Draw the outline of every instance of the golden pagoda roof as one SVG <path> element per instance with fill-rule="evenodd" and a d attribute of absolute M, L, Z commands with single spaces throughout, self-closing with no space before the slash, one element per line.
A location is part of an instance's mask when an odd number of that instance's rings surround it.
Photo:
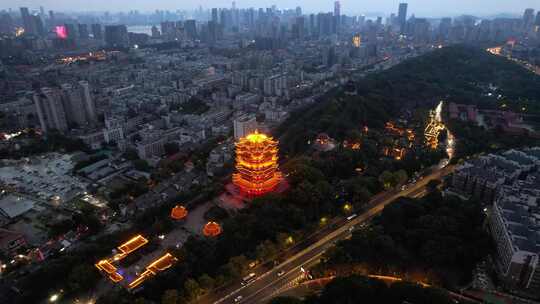
<path fill-rule="evenodd" d="M 261 133 L 259 133 L 256 129 L 256 131 L 250 134 L 249 134 L 242 139 L 244 139 L 249 142 L 252 143 L 262 143 L 269 140 L 271 141 L 273 140 L 272 137 L 265 135 L 267 134 Z"/>
<path fill-rule="evenodd" d="M 188 213 L 187 209 L 184 206 L 178 205 L 171 210 L 171 217 L 176 220 L 180 220 L 185 218 L 186 216 L 187 218 Z"/>
<path fill-rule="evenodd" d="M 218 223 L 214 222 L 209 222 L 204 226 L 203 230 L 203 234 L 206 236 L 210 237 L 214 237 L 220 234 L 221 234 L 222 230 L 221 226 Z"/>

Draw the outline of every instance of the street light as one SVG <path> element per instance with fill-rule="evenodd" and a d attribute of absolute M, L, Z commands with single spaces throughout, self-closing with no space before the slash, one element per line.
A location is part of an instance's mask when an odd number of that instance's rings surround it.
<path fill-rule="evenodd" d="M 54 303 L 55 302 L 59 299 L 59 295 L 58 294 L 54 294 L 50 296 L 49 301 L 50 303 Z"/>
<path fill-rule="evenodd" d="M 348 202 L 344 204 L 343 209 L 345 212 L 349 212 L 353 209 L 352 208 L 351 204 Z"/>
<path fill-rule="evenodd" d="M 294 241 L 292 236 L 290 236 L 285 240 L 286 244 L 287 244 L 289 245 L 293 243 Z"/>

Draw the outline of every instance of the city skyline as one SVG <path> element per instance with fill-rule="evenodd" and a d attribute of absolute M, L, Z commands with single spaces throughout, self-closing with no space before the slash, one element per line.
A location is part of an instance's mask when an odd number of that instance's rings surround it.
<path fill-rule="evenodd" d="M 441 0 L 430 1 L 430 5 L 426 5 L 422 0 L 398 1 L 394 0 L 368 1 L 364 3 L 357 3 L 351 0 L 341 0 L 342 14 L 354 15 L 359 14 L 374 14 L 389 15 L 396 12 L 400 2 L 408 2 L 410 13 L 417 16 L 430 17 L 452 16 L 466 14 L 481 16 L 489 16 L 501 14 L 521 14 L 525 8 L 540 8 L 538 1 L 532 0 L 520 0 L 518 6 L 516 3 L 504 0 L 481 0 L 473 2 L 462 0 L 455 1 Z M 91 4 L 77 0 L 20 0 L 1 5 L 0 9 L 10 9 L 15 10 L 21 7 L 28 7 L 32 10 L 38 10 L 41 5 L 47 10 L 70 11 L 84 12 L 99 11 L 125 12 L 135 10 L 146 12 L 157 10 L 191 10 L 199 7 L 200 2 L 190 1 L 180 4 L 170 0 L 146 1 L 142 0 L 129 2 L 129 7 L 125 6 L 128 2 L 124 0 L 115 1 L 113 6 L 109 1 L 101 0 L 92 1 Z M 322 0 L 304 1 L 298 1 L 294 3 L 282 0 L 245 0 L 236 2 L 236 7 L 240 8 L 257 7 L 270 7 L 274 5 L 281 9 L 293 9 L 297 6 L 301 7 L 307 12 L 332 11 L 335 1 Z M 231 7 L 233 1 L 223 0 L 206 1 L 202 7 L 206 9 L 214 7 Z"/>

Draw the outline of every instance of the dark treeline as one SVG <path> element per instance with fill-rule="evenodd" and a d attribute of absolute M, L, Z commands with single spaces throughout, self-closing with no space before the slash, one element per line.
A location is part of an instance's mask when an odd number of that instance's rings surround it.
<path fill-rule="evenodd" d="M 309 296 L 304 300 L 287 297 L 281 297 L 273 299 L 269 304 L 355 304 L 359 303 L 368 304 L 401 304 L 405 303 L 426 304 L 447 304 L 454 303 L 446 291 L 440 289 L 425 287 L 412 283 L 404 282 L 399 282 L 388 285 L 384 282 L 379 280 L 361 276 L 353 275 L 354 276 L 336 278 L 325 287 L 320 295 Z"/>
<path fill-rule="evenodd" d="M 420 281 L 433 283 L 452 288 L 468 282 L 475 265 L 487 256 L 492 246 L 489 236 L 483 229 L 485 216 L 479 203 L 471 201 L 463 201 L 454 197 L 442 197 L 439 192 L 434 192 L 421 199 L 402 198 L 386 207 L 380 216 L 374 220 L 372 226 L 354 232 L 352 238 L 341 242 L 327 254 L 322 265 L 317 268 L 317 275 L 326 275 L 334 271 L 343 272 L 357 271 L 372 274 L 398 275 Z"/>

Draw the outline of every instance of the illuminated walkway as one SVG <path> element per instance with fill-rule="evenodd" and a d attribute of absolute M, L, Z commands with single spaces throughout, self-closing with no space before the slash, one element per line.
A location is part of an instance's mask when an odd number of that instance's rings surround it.
<path fill-rule="evenodd" d="M 118 283 L 121 284 L 130 290 L 136 288 L 149 278 L 154 276 L 163 271 L 169 268 L 178 261 L 176 257 L 168 253 L 167 253 L 153 261 L 149 265 L 145 267 L 145 271 L 129 282 L 124 281 L 124 274 L 125 270 L 120 268 L 118 265 L 124 258 L 146 245 L 149 241 L 141 235 L 137 235 L 128 241 L 117 247 L 119 253 L 110 258 L 104 259 L 97 262 L 95 266 L 114 283 Z"/>

